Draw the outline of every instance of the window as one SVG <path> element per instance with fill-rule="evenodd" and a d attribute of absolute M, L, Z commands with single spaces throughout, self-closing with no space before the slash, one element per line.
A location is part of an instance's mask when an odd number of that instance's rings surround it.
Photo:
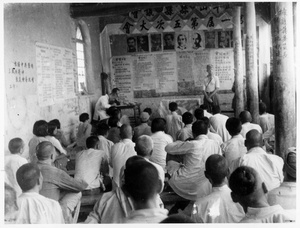
<path fill-rule="evenodd" d="M 78 89 L 79 93 L 83 94 L 87 94 L 86 73 L 85 57 L 84 50 L 84 43 L 85 45 L 83 38 L 80 27 L 78 25 L 76 33 L 76 46 L 77 62 L 78 80 Z"/>

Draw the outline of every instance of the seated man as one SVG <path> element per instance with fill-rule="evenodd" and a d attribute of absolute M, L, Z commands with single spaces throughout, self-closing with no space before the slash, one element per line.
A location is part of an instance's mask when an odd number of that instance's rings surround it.
<path fill-rule="evenodd" d="M 166 133 L 170 135 L 173 139 L 175 142 L 176 138 L 176 132 L 182 129 L 184 125 L 182 121 L 182 116 L 177 113 L 178 106 L 176 102 L 172 102 L 170 103 L 169 104 L 169 109 L 171 113 L 172 114 L 167 115 L 166 118 Z"/>
<path fill-rule="evenodd" d="M 190 138 L 193 138 L 192 130 L 193 116 L 190 112 L 185 112 L 182 116 L 182 121 L 185 125 L 181 130 L 177 131 L 176 136 L 176 140 L 185 141 Z"/>
<path fill-rule="evenodd" d="M 135 142 L 138 137 L 142 135 L 149 135 L 150 137 L 151 133 L 152 135 L 151 128 L 148 124 L 148 123 L 150 116 L 147 112 L 142 112 L 140 116 L 141 124 L 138 126 L 134 128 L 134 129 L 133 141 Z"/>
<path fill-rule="evenodd" d="M 244 218 L 239 223 L 275 223 L 290 222 L 290 218 L 289 218 L 284 210 L 280 205 L 276 205 L 270 206 L 267 201 L 267 189 L 264 182 L 261 180 L 260 176 L 256 170 L 250 167 L 246 166 L 241 166 L 234 171 L 230 177 L 229 182 L 229 186 L 232 191 L 231 196 L 233 201 L 239 203 L 243 208 L 246 214 Z"/>
<path fill-rule="evenodd" d="M 136 153 L 134 149 L 135 143 L 132 142 L 132 137 L 133 131 L 132 133 L 132 128 L 130 125 L 124 124 L 120 129 L 120 133 L 121 141 L 113 145 L 111 153 L 111 162 L 110 164 L 113 169 L 113 189 L 120 186 L 119 185 L 120 171 L 123 166 L 124 166 L 127 159 L 132 156 L 136 155 Z"/>
<path fill-rule="evenodd" d="M 39 143 L 36 149 L 37 153 L 38 162 L 38 166 L 43 176 L 43 184 L 41 189 L 40 194 L 51 199 L 55 200 L 59 202 L 62 208 L 64 217 L 66 223 L 71 223 L 72 218 L 72 214 L 76 206 L 81 198 L 81 191 L 85 189 L 89 185 L 82 180 L 77 180 L 71 177 L 64 171 L 53 166 L 52 167 L 53 155 L 55 151 L 55 147 L 48 141 L 44 141 Z"/>
<path fill-rule="evenodd" d="M 5 198 L 4 207 L 5 205 L 4 212 L 4 224 L 15 224 L 17 219 L 18 213 L 17 197 L 16 192 L 9 184 L 5 183 L 4 194 L 4 200 Z"/>
<path fill-rule="evenodd" d="M 101 189 L 104 191 L 105 189 L 103 182 L 103 177 L 107 175 L 109 171 L 108 166 L 108 158 L 106 153 L 102 150 L 97 150 L 98 146 L 99 140 L 97 136 L 89 136 L 86 141 L 86 145 L 88 149 L 77 153 L 75 163 L 75 173 L 74 178 L 85 181 L 88 185 L 86 189 L 90 193 L 99 194 Z"/>
<path fill-rule="evenodd" d="M 42 188 L 43 178 L 37 164 L 27 163 L 20 167 L 17 172 L 17 180 L 23 192 L 20 196 L 18 200 L 19 212 L 16 223 L 23 224 L 45 224 L 64 223 L 64 220 L 62 210 L 58 202 L 54 200 L 45 197 L 39 194 L 40 189 Z"/>
<path fill-rule="evenodd" d="M 278 204 L 282 206 L 289 213 L 293 219 L 294 221 L 296 218 L 296 202 L 297 204 L 296 195 L 296 149 L 295 147 L 291 147 L 286 154 L 284 164 L 284 180 L 282 184 L 277 188 L 274 189 L 268 193 L 268 202 L 271 206 L 274 205 Z"/>
<path fill-rule="evenodd" d="M 91 211 L 89 215 L 85 221 L 85 223 L 93 224 L 102 223 L 123 223 L 130 212 L 134 209 L 132 200 L 129 197 L 126 188 L 124 184 L 118 187 L 110 192 L 105 193 L 99 198 L 94 207 L 92 213 Z M 130 164 L 138 160 L 144 160 L 144 158 L 137 156 L 133 156 L 126 160 L 125 168 Z M 125 176 L 124 181 L 125 183 Z"/>
<path fill-rule="evenodd" d="M 22 191 L 16 180 L 16 173 L 19 167 L 23 166 L 22 165 L 27 163 L 27 161 L 22 155 L 25 146 L 24 141 L 20 138 L 14 138 L 9 141 L 9 143 L 8 147 L 11 154 L 6 156 L 5 157 L 5 168 L 6 178 L 5 182 L 8 184 L 12 187 L 13 187 L 17 194 L 17 198 L 22 192 Z"/>
<path fill-rule="evenodd" d="M 267 107 L 265 103 L 264 102 L 260 102 L 259 105 L 259 124 L 261 127 L 264 134 L 268 129 L 269 129 L 275 126 L 275 122 L 274 115 L 269 113 L 267 113 Z"/>
<path fill-rule="evenodd" d="M 206 160 L 205 167 L 205 177 L 208 179 L 212 186 L 212 193 L 204 197 L 197 199 L 194 205 L 194 210 L 192 215 L 192 219 L 196 222 L 201 223 L 236 223 L 240 221 L 245 215 L 242 207 L 238 204 L 233 202 L 230 195 L 231 191 L 226 183 L 227 182 L 226 177 L 228 173 L 228 165 L 226 159 L 222 156 L 217 154 L 213 154 Z"/>
<path fill-rule="evenodd" d="M 249 166 L 255 169 L 259 174 L 261 178 L 265 184 L 268 190 L 269 191 L 280 186 L 283 181 L 283 163 L 284 163 L 282 158 L 276 155 L 271 154 L 267 154 L 265 150 L 263 150 L 262 145 L 263 145 L 262 136 L 257 130 L 250 130 L 246 135 L 245 145 L 247 149 L 247 153 L 241 157 L 233 161 L 230 165 L 230 173 L 232 173 L 237 167 L 242 166 Z"/>
<path fill-rule="evenodd" d="M 219 106 L 213 106 L 212 110 L 213 112 L 213 116 L 210 117 L 210 130 L 220 135 L 223 141 L 224 142 L 228 141 L 231 137 L 230 137 L 229 133 L 226 128 L 226 122 L 228 118 L 226 115 L 221 114 L 221 110 Z"/>
<path fill-rule="evenodd" d="M 242 128 L 241 123 L 239 119 L 234 117 L 230 117 L 226 122 L 226 128 L 232 137 L 231 139 L 221 145 L 222 152 L 228 163 L 230 165 L 232 161 L 246 154 L 247 150 L 247 149 L 244 144 L 245 143 L 245 139 L 243 137 L 240 133 Z"/>
<path fill-rule="evenodd" d="M 144 160 L 138 160 L 126 166 L 124 171 L 125 175 L 125 182 L 124 186 L 128 193 L 129 197 L 133 201 L 134 210 L 130 212 L 125 222 L 128 223 L 158 223 L 167 218 L 168 212 L 166 209 L 160 208 L 157 204 L 157 199 L 158 195 L 162 188 L 161 183 L 158 172 L 154 165 Z"/>
<path fill-rule="evenodd" d="M 252 123 L 251 124 L 252 118 L 252 116 L 250 112 L 248 111 L 242 111 L 239 116 L 239 118 L 241 121 L 242 125 L 242 129 L 240 134 L 245 138 L 247 133 L 248 132 L 253 129 L 256 129 L 259 133 L 263 133 L 261 128 L 258 124 Z"/>
<path fill-rule="evenodd" d="M 210 123 L 209 118 L 208 118 L 204 116 L 204 118 L 203 116 L 200 120 L 204 121 L 208 128 L 208 130 L 207 134 L 208 138 L 213 140 L 217 142 L 218 142 L 219 146 L 223 143 L 223 141 L 222 137 L 218 134 L 210 131 Z"/>
<path fill-rule="evenodd" d="M 208 129 L 206 124 L 202 121 L 196 121 L 192 127 L 193 134 L 194 136 L 194 140 L 185 142 L 179 141 L 174 142 L 167 145 L 165 149 L 168 154 L 173 155 L 179 155 L 183 156 L 183 164 L 177 162 L 173 160 L 172 156 L 170 156 L 170 161 L 168 161 L 167 170 L 171 177 L 168 183 L 175 192 L 180 196 L 186 199 L 195 201 L 197 198 L 197 192 L 199 188 L 203 188 L 203 190 L 207 195 L 212 187 L 205 186 L 207 187 L 202 186 L 208 182 L 204 176 L 204 169 L 206 160 L 210 155 L 215 154 L 221 154 L 220 148 L 217 142 L 208 138 L 206 134 Z"/>

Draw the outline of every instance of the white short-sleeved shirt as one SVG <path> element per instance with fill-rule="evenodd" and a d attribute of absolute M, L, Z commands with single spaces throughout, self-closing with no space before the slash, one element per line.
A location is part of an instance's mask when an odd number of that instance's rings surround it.
<path fill-rule="evenodd" d="M 207 76 L 204 80 L 203 90 L 205 90 L 207 92 L 212 92 L 216 89 L 220 88 L 220 84 L 219 79 L 217 76 L 212 76 L 212 79 L 211 79 L 208 77 Z"/>
<path fill-rule="evenodd" d="M 247 122 L 243 124 L 242 125 L 242 129 L 240 133 L 245 139 L 247 132 L 249 132 L 249 131 L 254 129 L 258 131 L 258 132 L 262 134 L 263 133 L 261 128 L 260 125 L 248 122 Z"/>

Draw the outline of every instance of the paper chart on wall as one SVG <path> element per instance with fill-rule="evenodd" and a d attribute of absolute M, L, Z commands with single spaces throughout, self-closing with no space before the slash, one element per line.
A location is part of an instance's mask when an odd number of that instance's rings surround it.
<path fill-rule="evenodd" d="M 37 89 L 38 101 L 40 106 L 45 106 L 52 105 L 59 102 L 63 102 L 67 98 L 75 97 L 73 67 L 73 62 L 72 51 L 73 50 L 54 46 L 40 43 L 36 43 L 36 58 L 37 80 Z"/>
<path fill-rule="evenodd" d="M 200 51 L 194 52 L 193 57 L 193 74 L 194 78 L 195 86 L 200 87 L 204 86 L 203 85 L 204 79 L 207 75 L 207 69 L 206 67 L 207 65 L 212 63 L 212 60 L 211 51 L 207 50 L 204 50 Z"/>

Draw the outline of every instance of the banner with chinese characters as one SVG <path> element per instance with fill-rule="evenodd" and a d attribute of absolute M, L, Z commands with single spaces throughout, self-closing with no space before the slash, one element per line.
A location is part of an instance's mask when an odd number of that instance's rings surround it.
<path fill-rule="evenodd" d="M 38 101 L 40 106 L 45 106 L 52 105 L 56 103 L 64 101 L 65 99 L 75 97 L 74 79 L 73 60 L 73 55 L 71 49 L 63 48 L 46 44 L 36 43 L 36 62 L 37 84 L 37 89 Z"/>

